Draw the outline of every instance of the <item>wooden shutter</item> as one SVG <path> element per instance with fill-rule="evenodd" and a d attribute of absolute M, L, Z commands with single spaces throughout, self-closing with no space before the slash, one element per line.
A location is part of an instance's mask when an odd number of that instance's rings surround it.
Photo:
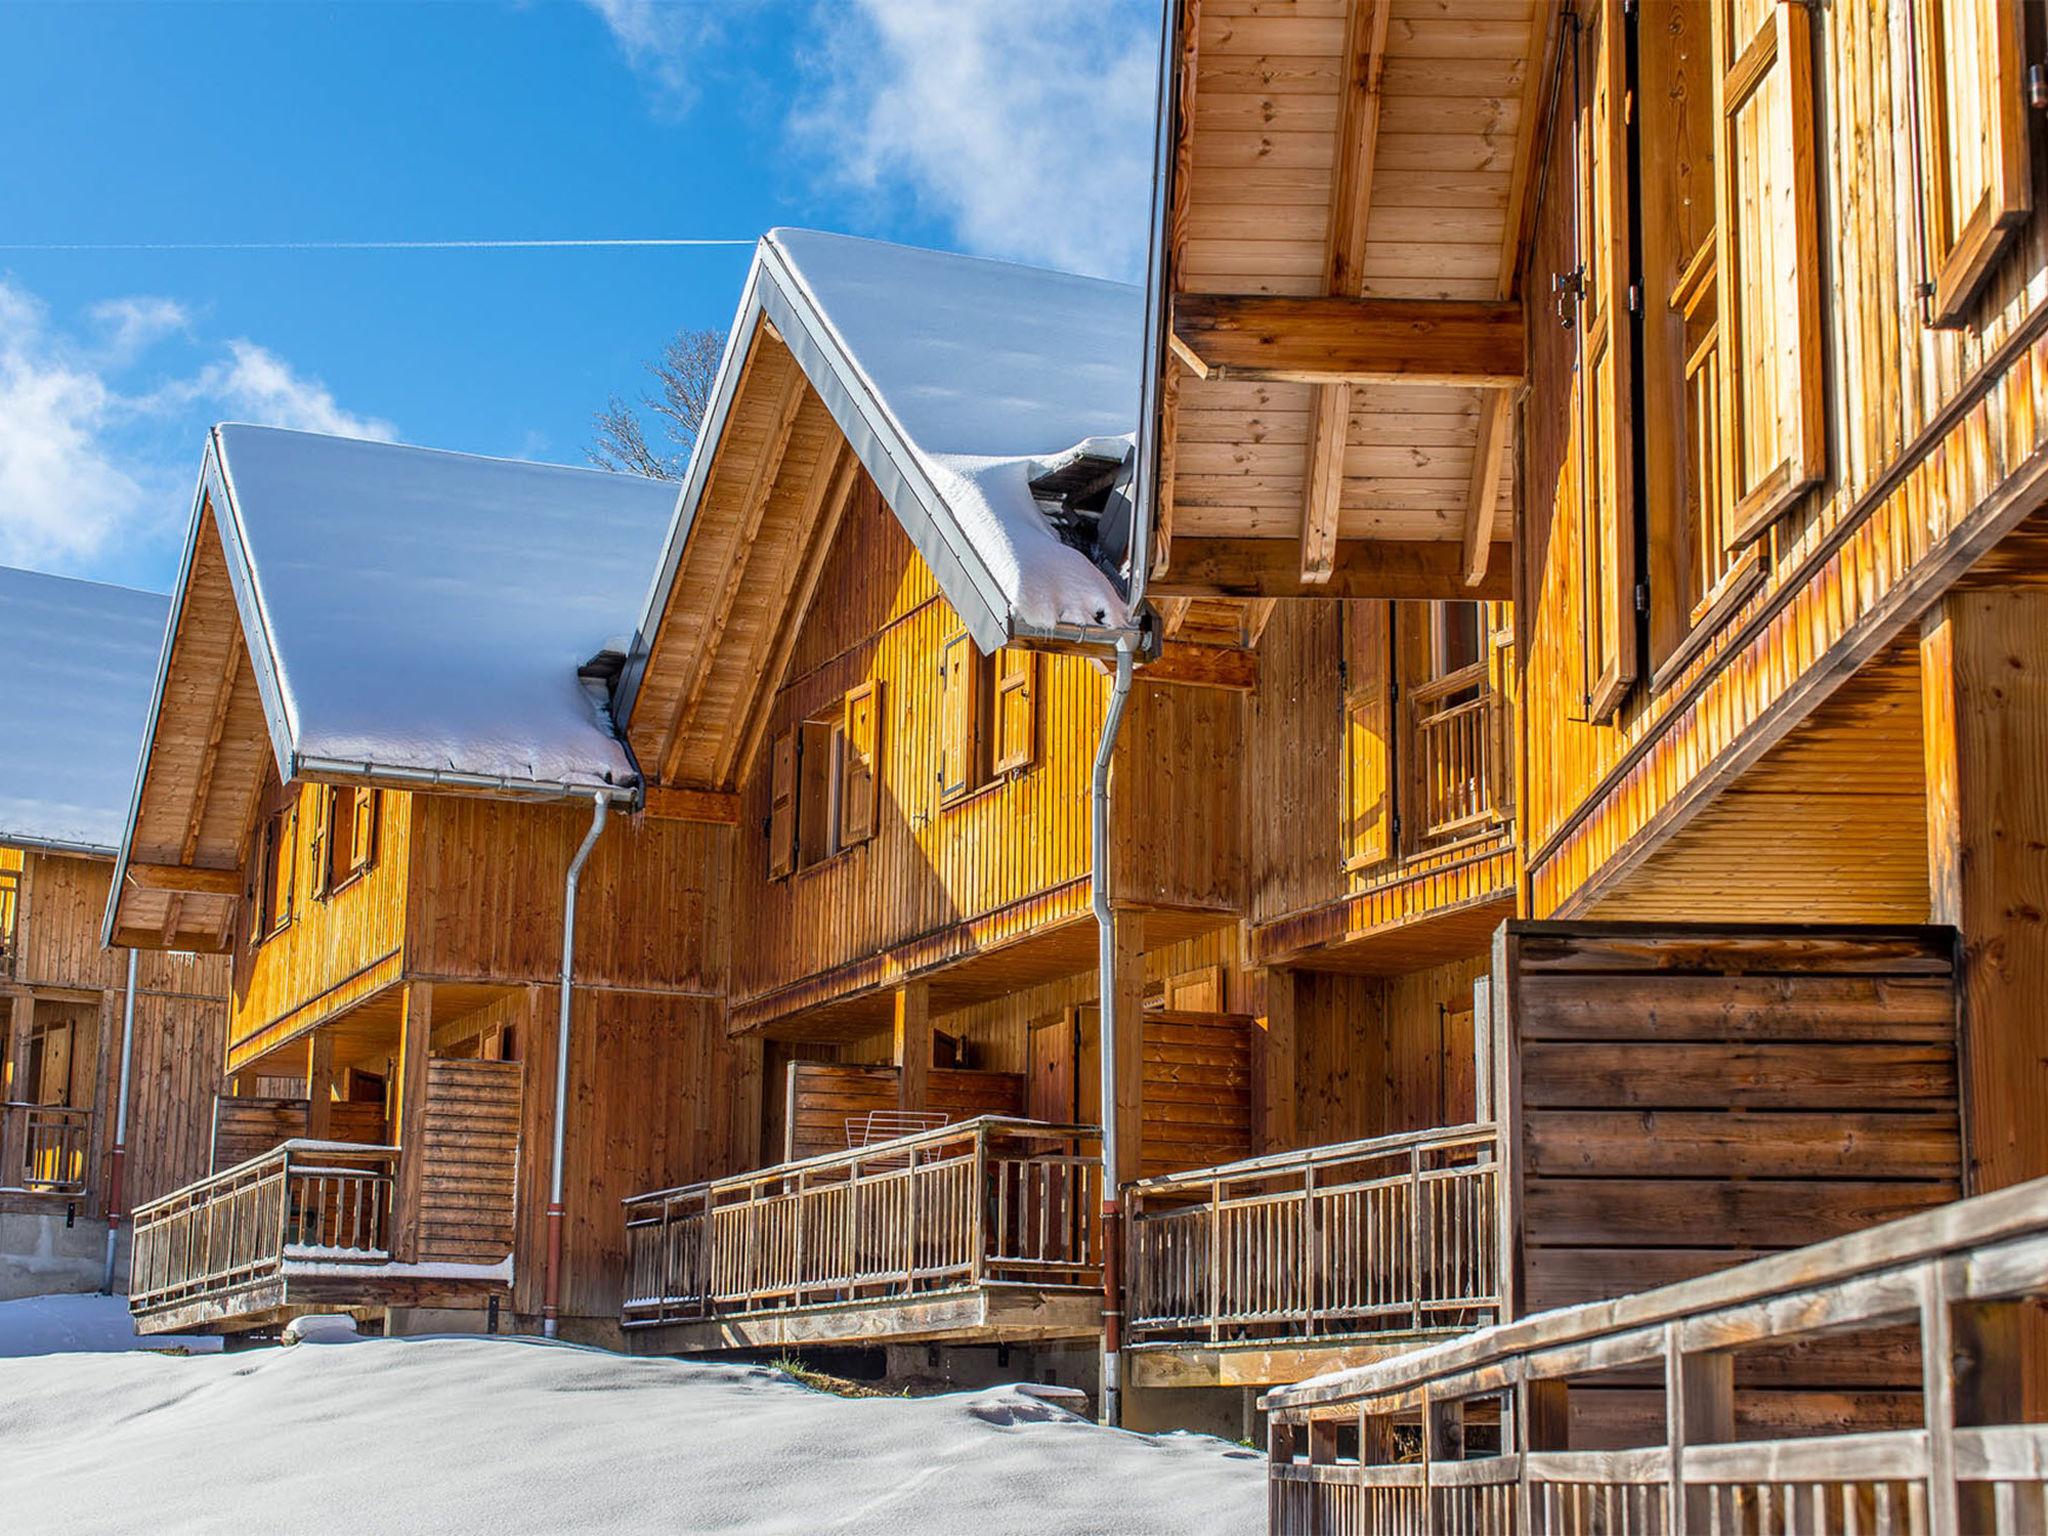
<path fill-rule="evenodd" d="M 1362 868 L 1383 862 L 1395 853 L 1393 784 L 1395 767 L 1391 651 L 1391 604 L 1381 600 L 1358 600 L 1344 604 L 1345 732 L 1341 843 L 1346 868 Z"/>
<path fill-rule="evenodd" d="M 290 921 L 293 914 L 297 863 L 298 804 L 296 798 L 280 815 L 276 864 L 277 888 L 273 901 L 273 928 L 280 928 Z"/>
<path fill-rule="evenodd" d="M 1636 652 L 1632 386 L 1633 342 L 1629 313 L 1631 275 L 1626 40 L 1621 0 L 1600 0 L 1590 10 L 1582 45 L 1589 88 L 1581 125 L 1580 239 L 1584 289 L 1580 310 L 1581 568 L 1587 709 L 1593 720 L 1611 715 L 1636 675 Z"/>
<path fill-rule="evenodd" d="M 942 649 L 940 664 L 941 683 L 939 791 L 942 802 L 963 795 L 976 786 L 977 776 L 975 770 L 977 657 L 970 637 L 963 632 L 948 640 Z"/>
<path fill-rule="evenodd" d="M 314 798 L 314 820 L 309 843 L 309 857 L 312 874 L 312 894 L 317 898 L 323 898 L 329 894 L 332 884 L 331 873 L 333 861 L 331 847 L 337 804 L 342 792 L 331 786 L 323 786 L 316 791 Z"/>
<path fill-rule="evenodd" d="M 2013 229 L 2030 211 L 2020 6 L 2012 0 L 1913 0 L 1919 95 L 1917 117 L 1923 228 L 1931 294 L 1930 321 L 1937 326 L 1957 324 Z"/>
<path fill-rule="evenodd" d="M 768 868 L 770 879 L 786 875 L 793 869 L 795 843 L 796 753 L 794 732 L 783 731 L 774 738 L 771 754 L 770 811 L 768 827 L 769 853 Z"/>
<path fill-rule="evenodd" d="M 358 787 L 352 795 L 349 866 L 351 873 L 359 872 L 369 867 L 375 860 L 381 808 L 381 792 L 375 789 Z"/>
<path fill-rule="evenodd" d="M 840 809 L 840 843 L 842 847 L 871 838 L 875 828 L 879 763 L 880 681 L 870 681 L 846 695 Z"/>
<path fill-rule="evenodd" d="M 1724 0 L 1714 8 L 1716 99 L 1720 136 L 1716 149 L 1717 275 L 1725 440 L 1733 473 L 1731 539 L 1743 545 L 1753 540 L 1824 472 L 1823 367 L 1810 19 L 1805 6 L 1760 0 Z"/>
<path fill-rule="evenodd" d="M 1013 645 L 999 650 L 994 657 L 992 770 L 999 775 L 1029 766 L 1035 754 L 1035 719 L 1034 688 L 1036 653 Z"/>

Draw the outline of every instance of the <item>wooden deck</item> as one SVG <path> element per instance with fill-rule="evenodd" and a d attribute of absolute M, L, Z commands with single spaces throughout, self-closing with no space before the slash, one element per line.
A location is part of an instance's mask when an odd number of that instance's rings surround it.
<path fill-rule="evenodd" d="M 1099 1156 L 1094 1128 L 987 1116 L 729 1178 L 639 1196 L 627 1203 L 627 1298 L 620 1317 L 631 1348 L 644 1353 L 696 1353 L 807 1343 L 1033 1340 L 1091 1336 L 1100 1326 Z"/>
<path fill-rule="evenodd" d="M 1596 1532 L 1897 1532 L 1904 1536 L 2037 1532 L 2048 1528 L 2048 1425 L 2025 1422 L 2021 1336 L 2025 1317 L 2048 1292 L 2048 1180 L 2037 1181 L 1659 1290 L 1527 1318 L 1437 1348 L 1270 1393 L 1270 1529 L 1277 1536 L 1436 1531 L 1573 1536 Z M 1762 1417 L 1741 1376 L 1743 1358 L 1833 1342 L 1861 1349 L 1890 1331 L 1907 1334 L 1922 1386 L 1911 1425 L 1873 1431 L 1842 1420 L 1791 1431 Z M 1664 1388 L 1632 1434 L 1602 1437 L 1578 1410 L 1579 1397 L 1630 1371 Z"/>
<path fill-rule="evenodd" d="M 1376 1360 L 1496 1322 L 1501 1315 L 1498 1136 L 1492 1124 L 1476 1124 L 1382 1137 L 1272 1155 L 1138 1182 L 1127 1193 L 1130 1251 L 1130 1361 L 1135 1384 L 1156 1387 L 1272 1385 Z"/>
<path fill-rule="evenodd" d="M 367 1317 L 390 1307 L 474 1307 L 509 1292 L 511 1263 L 394 1261 L 392 1199 L 401 1152 L 394 1147 L 295 1139 L 136 1210 L 130 1301 L 138 1332 L 240 1332 L 273 1326 L 310 1312 L 344 1311 Z"/>

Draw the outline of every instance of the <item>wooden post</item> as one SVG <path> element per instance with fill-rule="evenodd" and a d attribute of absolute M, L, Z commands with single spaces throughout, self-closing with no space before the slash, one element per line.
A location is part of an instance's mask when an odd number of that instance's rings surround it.
<path fill-rule="evenodd" d="M 894 992 L 893 1059 L 898 1071 L 898 1104 L 902 1110 L 923 1110 L 929 1105 L 928 1082 L 933 1050 L 932 1029 L 929 1013 L 929 988 L 926 982 L 920 980 L 906 983 Z"/>
<path fill-rule="evenodd" d="M 1260 1141 L 1263 1152 L 1291 1151 L 1298 1143 L 1298 1092 L 1297 1088 L 1299 984 L 1294 970 L 1278 968 L 1268 971 L 1265 978 L 1266 1007 L 1260 1077 Z"/>
<path fill-rule="evenodd" d="M 324 1140 L 331 1136 L 333 1067 L 333 1036 L 331 1031 L 316 1029 L 310 1037 L 306 1078 L 306 1092 L 308 1103 L 306 1134 L 309 1139 Z"/>
<path fill-rule="evenodd" d="M 1683 1460 L 1688 1449 L 1695 1445 L 1730 1442 L 1735 1439 L 1733 1355 L 1729 1353 L 1687 1354 L 1680 1349 L 1678 1324 L 1666 1324 L 1666 1389 L 1669 1521 L 1673 1532 L 1706 1532 L 1710 1515 L 1705 1499 L 1687 1491 L 1683 1478 Z"/>
<path fill-rule="evenodd" d="M 35 1086 L 26 1082 L 35 1000 L 32 992 L 21 990 L 13 994 L 4 1100 L 15 1103 L 31 1103 Z M 26 1153 L 27 1115 L 25 1110 L 0 1111 L 0 1187 L 22 1182 Z"/>
<path fill-rule="evenodd" d="M 1118 1142 L 1117 1161 L 1121 1179 L 1134 1180 L 1142 1176 L 1143 1125 L 1144 957 L 1144 914 L 1120 909 L 1114 918 L 1114 955 L 1116 1038 L 1115 1080 L 1117 1087 Z"/>
<path fill-rule="evenodd" d="M 420 1223 L 429 1048 L 432 1024 L 432 983 L 410 982 L 402 992 L 398 1067 L 396 1074 L 396 1100 L 388 1133 L 400 1149 L 393 1195 L 393 1258 L 399 1262 L 419 1262 Z"/>
<path fill-rule="evenodd" d="M 2039 1046 L 2040 999 L 2048 993 L 2048 784 L 2039 767 L 2048 757 L 2048 590 L 1988 590 L 1951 592 L 1924 622 L 1921 645 L 1931 917 L 1959 930 L 1966 1194 L 1984 1193 L 2048 1174 L 2048 1063 Z M 2035 1314 L 2023 1324 L 2028 1419 L 2048 1418 L 2048 1321 Z"/>

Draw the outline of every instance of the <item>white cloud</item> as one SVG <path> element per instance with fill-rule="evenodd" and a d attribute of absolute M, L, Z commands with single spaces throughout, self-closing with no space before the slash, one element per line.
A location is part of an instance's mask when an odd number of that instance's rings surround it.
<path fill-rule="evenodd" d="M 961 242 L 975 251 L 1134 280 L 1141 275 L 1147 237 L 1157 59 L 1157 7 L 1132 0 L 1037 0 L 1032 5 L 962 3 L 958 0 L 825 0 L 817 12 L 825 47 L 810 62 L 818 90 L 795 122 L 800 136 L 854 186 L 877 193 L 905 191 L 953 225 Z"/>
<path fill-rule="evenodd" d="M 693 4 L 678 0 L 585 0 L 601 18 L 630 66 L 649 83 L 657 105 L 668 113 L 685 112 L 696 99 L 698 67 L 706 57 L 708 46 L 720 40 L 735 11 L 746 8 L 746 0 L 722 0 L 718 3 Z"/>
<path fill-rule="evenodd" d="M 67 354 L 71 349 L 50 330 L 46 311 L 34 297 L 0 279 L 0 562 L 19 565 L 61 564 L 93 553 L 119 524 L 133 515 L 144 494 L 136 478 L 107 452 L 100 438 L 119 404 L 97 372 Z"/>
<path fill-rule="evenodd" d="M 211 366 L 200 377 L 200 395 L 219 401 L 229 416 L 257 424 L 287 427 L 336 435 L 391 441 L 397 437 L 397 428 L 381 418 L 357 416 L 340 408 L 331 391 L 319 380 L 299 375 L 277 354 L 244 338 L 228 342 L 229 362 Z"/>
<path fill-rule="evenodd" d="M 173 300 L 141 296 L 110 299 L 88 307 L 78 329 L 58 325 L 38 297 L 0 277 L 0 563 L 94 574 L 127 574 L 138 549 L 172 546 L 183 530 L 204 427 L 222 416 L 386 440 L 397 435 L 391 423 L 344 410 L 324 383 L 296 372 L 284 359 L 252 341 L 236 339 L 211 361 L 192 357 L 191 317 Z M 134 377 L 154 349 L 179 336 L 185 364 L 143 389 Z"/>

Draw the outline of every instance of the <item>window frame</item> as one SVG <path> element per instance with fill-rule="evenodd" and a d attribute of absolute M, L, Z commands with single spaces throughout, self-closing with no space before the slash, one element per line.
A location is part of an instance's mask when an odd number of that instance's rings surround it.
<path fill-rule="evenodd" d="M 266 818 L 258 855 L 256 900 L 253 907 L 252 941 L 259 946 L 287 930 L 294 921 L 296 904 L 299 797 L 292 795 Z"/>

